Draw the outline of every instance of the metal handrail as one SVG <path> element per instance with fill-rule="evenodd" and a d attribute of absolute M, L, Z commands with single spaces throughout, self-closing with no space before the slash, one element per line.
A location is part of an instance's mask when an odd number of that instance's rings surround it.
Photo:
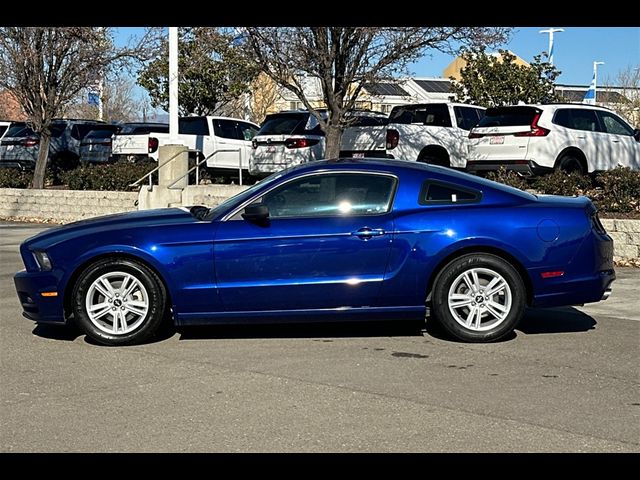
<path fill-rule="evenodd" d="M 196 180 L 195 184 L 198 185 L 199 183 L 199 168 L 201 164 L 205 162 L 210 158 L 219 153 L 227 153 L 240 152 L 240 148 L 235 149 L 221 149 L 215 150 L 209 155 L 198 162 L 184 174 L 170 184 L 167 188 L 170 189 L 179 181 L 190 174 L 193 170 L 197 169 L 196 172 Z M 240 181 L 242 184 L 242 180 L 240 177 Z"/>
<path fill-rule="evenodd" d="M 199 167 L 210 158 L 219 153 L 230 153 L 239 152 L 239 181 L 242 186 L 242 153 L 240 148 L 234 149 L 221 149 L 215 150 L 209 155 L 198 162 L 184 174 L 170 184 L 167 188 L 170 189 L 179 181 L 190 174 L 196 168 L 196 185 L 199 184 Z M 139 183 L 147 177 L 149 180 L 149 190 L 151 190 L 153 185 L 151 175 L 183 153 L 185 151 L 180 151 L 175 154 L 166 161 L 160 165 L 160 164 L 152 170 L 136 181 L 129 185 L 129 187 L 133 187 L 138 186 Z M 200 150 L 195 150 L 187 149 L 188 154 L 193 152 L 200 153 Z"/>

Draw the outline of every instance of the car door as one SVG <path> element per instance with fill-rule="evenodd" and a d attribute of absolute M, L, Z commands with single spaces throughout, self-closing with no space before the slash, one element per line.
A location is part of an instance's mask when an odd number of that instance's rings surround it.
<path fill-rule="evenodd" d="M 625 167 L 629 167 L 633 169 L 640 169 L 640 144 L 634 137 L 634 130 L 626 122 L 616 115 L 611 112 L 603 111 L 597 111 L 600 119 L 607 143 L 605 147 L 611 162 L 610 168 L 614 168 L 619 165 Z"/>
<path fill-rule="evenodd" d="M 245 145 L 246 143 L 242 137 L 237 125 L 237 121 L 229 119 L 213 118 L 212 122 L 216 143 L 216 150 L 220 150 L 207 163 L 208 167 L 231 169 L 238 169 L 241 164 L 243 169 L 248 169 L 248 157 L 245 152 Z"/>
<path fill-rule="evenodd" d="M 289 310 L 376 306 L 389 255 L 393 225 L 391 207 L 398 180 L 395 176 L 381 173 L 347 172 L 322 172 L 298 177 L 272 189 L 255 201 L 269 207 L 270 219 L 267 224 L 258 224 L 242 219 L 240 210 L 227 220 L 220 222 L 214 244 L 216 279 L 226 311 Z"/>
<path fill-rule="evenodd" d="M 589 172 L 608 168 L 609 161 L 606 149 L 607 141 L 605 134 L 601 133 L 600 123 L 594 110 L 585 108 L 560 108 L 555 112 L 552 123 L 564 128 L 554 128 L 547 138 L 541 136 L 543 144 L 537 151 L 548 152 L 547 156 L 555 158 L 566 148 L 573 147 L 580 149 L 586 157 Z"/>
<path fill-rule="evenodd" d="M 249 169 L 249 161 L 252 150 L 252 141 L 259 129 L 258 126 L 248 122 L 236 121 L 238 135 L 240 142 L 240 147 L 242 150 L 242 169 Z"/>

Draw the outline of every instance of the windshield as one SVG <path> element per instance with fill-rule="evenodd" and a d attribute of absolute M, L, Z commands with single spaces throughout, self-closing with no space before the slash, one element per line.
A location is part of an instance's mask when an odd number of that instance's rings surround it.
<path fill-rule="evenodd" d="M 118 131 L 118 127 L 114 127 L 112 128 L 108 128 L 96 130 L 93 130 L 86 135 L 85 139 L 97 138 L 101 139 L 105 138 L 109 138 L 115 133 Z"/>
<path fill-rule="evenodd" d="M 257 135 L 279 135 L 300 134 L 304 133 L 306 123 L 309 118 L 309 113 L 297 113 L 295 114 L 276 114 L 268 115 L 265 121 L 262 125 Z"/>
<path fill-rule="evenodd" d="M 487 109 L 483 118 L 478 122 L 477 127 L 487 127 L 526 126 L 531 125 L 534 118 L 541 111 L 534 107 L 516 106 L 514 107 L 500 107 Z"/>
<path fill-rule="evenodd" d="M 284 175 L 289 169 L 277 172 L 263 179 L 247 189 L 229 198 L 220 204 L 203 213 L 200 218 L 203 220 L 212 220 L 218 217 L 227 211 L 232 206 L 241 204 L 248 199 L 259 189 L 273 183 Z"/>

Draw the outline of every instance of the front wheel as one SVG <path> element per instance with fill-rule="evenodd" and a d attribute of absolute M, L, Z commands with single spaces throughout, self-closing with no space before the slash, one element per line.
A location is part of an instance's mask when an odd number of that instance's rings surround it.
<path fill-rule="evenodd" d="M 77 324 L 90 338 L 104 345 L 126 345 L 142 343 L 152 337 L 158 330 L 163 320 L 166 302 L 166 294 L 163 284 L 154 272 L 141 263 L 127 259 L 103 259 L 89 266 L 79 277 L 73 291 L 73 308 Z"/>
<path fill-rule="evenodd" d="M 522 318 L 525 306 L 526 290 L 522 280 L 516 269 L 502 258 L 488 254 L 471 254 L 460 257 L 448 264 L 439 275 L 433 288 L 432 303 L 435 316 L 448 333 L 461 340 L 468 342 L 490 342 L 498 340 L 512 332 Z"/>

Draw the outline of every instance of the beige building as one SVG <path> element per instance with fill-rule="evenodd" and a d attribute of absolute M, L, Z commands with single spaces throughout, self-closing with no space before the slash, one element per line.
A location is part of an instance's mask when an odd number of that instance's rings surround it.
<path fill-rule="evenodd" d="M 456 80 L 461 80 L 460 71 L 469 63 L 460 56 L 457 56 L 443 71 L 443 78 L 448 79 L 452 77 Z M 514 63 L 518 65 L 525 66 L 529 66 L 529 63 L 524 60 L 514 53 L 510 51 L 508 52 L 515 57 Z M 492 55 L 501 59 L 502 55 L 499 53 L 492 53 Z"/>

